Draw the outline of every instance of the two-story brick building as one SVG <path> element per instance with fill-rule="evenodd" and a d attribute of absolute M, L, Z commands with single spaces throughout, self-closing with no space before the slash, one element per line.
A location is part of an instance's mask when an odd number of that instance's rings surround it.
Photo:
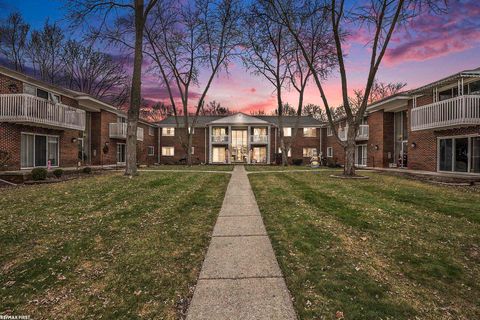
<path fill-rule="evenodd" d="M 253 116 L 240 113 L 227 116 L 200 116 L 194 128 L 192 152 L 194 163 L 220 164 L 225 163 L 270 164 L 279 162 L 280 145 L 278 131 L 277 116 Z M 321 147 L 321 128 L 323 124 L 312 117 L 303 116 L 299 118 L 297 134 L 288 156 L 290 163 L 294 159 L 302 159 L 304 163 L 308 163 L 312 155 L 317 155 Z M 158 123 L 160 128 L 159 145 L 160 150 L 159 163 L 163 164 L 184 162 L 186 153 L 182 143 L 182 138 L 185 134 L 183 122 L 183 118 L 179 118 L 178 127 L 174 117 L 169 117 Z M 284 135 L 286 141 L 292 141 L 297 117 L 284 117 Z"/>
<path fill-rule="evenodd" d="M 406 168 L 410 169 L 461 174 L 480 174 L 480 68 L 463 71 L 415 89 L 388 97 L 372 104 L 367 109 L 366 119 L 360 129 L 357 139 L 356 165 L 360 166 L 393 168 Z M 344 164 L 344 151 L 331 132 L 330 128 L 325 128 L 326 142 L 322 151 L 332 161 L 340 164 Z M 340 123 L 339 135 L 344 138 L 347 128 Z"/>
<path fill-rule="evenodd" d="M 126 118 L 125 114 L 112 106 L 85 94 L 52 85 L 6 68 L 0 67 L 0 151 L 5 162 L 1 169 L 8 170 L 30 169 L 36 167 L 74 167 L 78 165 L 121 165 L 125 163 Z M 155 124 L 140 120 L 138 127 L 138 164 L 151 165 L 157 162 L 157 132 Z"/>

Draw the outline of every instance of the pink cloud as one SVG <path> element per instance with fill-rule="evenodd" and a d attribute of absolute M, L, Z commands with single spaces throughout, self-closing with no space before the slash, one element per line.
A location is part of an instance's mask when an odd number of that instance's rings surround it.
<path fill-rule="evenodd" d="M 387 52 L 385 58 L 385 62 L 391 65 L 401 63 L 407 61 L 422 61 L 443 56 L 477 47 L 480 43 L 480 2 L 477 0 L 464 0 L 450 6 L 448 14 L 440 15 L 425 14 L 417 18 L 403 30 L 397 33 L 391 44 L 390 48 Z"/>

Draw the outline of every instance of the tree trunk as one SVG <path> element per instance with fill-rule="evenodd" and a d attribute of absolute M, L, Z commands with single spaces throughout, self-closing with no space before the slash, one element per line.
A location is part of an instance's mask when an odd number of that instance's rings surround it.
<path fill-rule="evenodd" d="M 192 155 L 191 153 L 192 149 L 193 135 L 187 131 L 187 164 L 189 167 L 192 166 Z"/>
<path fill-rule="evenodd" d="M 285 145 L 284 136 L 282 135 L 280 135 L 280 148 L 282 152 L 281 151 L 282 157 L 282 165 L 284 166 L 288 166 L 288 153 L 287 149 Z"/>
<path fill-rule="evenodd" d="M 355 170 L 355 153 L 356 141 L 355 141 L 357 130 L 355 124 L 349 124 L 349 128 L 348 128 L 346 145 L 345 150 L 345 156 L 344 175 L 347 176 L 354 176 L 356 175 Z"/>
<path fill-rule="evenodd" d="M 132 176 L 137 174 L 137 128 L 139 116 L 139 112 L 141 103 L 141 75 L 143 55 L 142 56 L 143 44 L 144 10 L 144 0 L 135 0 L 135 40 L 134 61 L 130 100 L 130 106 L 128 112 L 127 126 L 126 165 L 125 175 Z"/>

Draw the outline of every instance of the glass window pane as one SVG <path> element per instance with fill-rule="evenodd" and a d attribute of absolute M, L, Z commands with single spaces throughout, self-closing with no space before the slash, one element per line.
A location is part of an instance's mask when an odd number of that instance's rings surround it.
<path fill-rule="evenodd" d="M 34 141 L 35 139 L 34 145 L 35 143 L 35 166 L 46 166 L 47 164 L 47 137 L 45 136 L 40 136 L 36 135 Z"/>
<path fill-rule="evenodd" d="M 468 170 L 468 138 L 457 138 L 459 139 L 455 139 L 455 171 L 458 172 L 467 172 Z"/>
<path fill-rule="evenodd" d="M 441 139 L 440 141 L 439 168 L 442 171 L 452 171 L 452 146 L 453 144 L 452 139 Z"/>
<path fill-rule="evenodd" d="M 58 166 L 58 137 L 48 137 L 48 160 L 50 161 L 50 165 L 53 166 Z"/>
<path fill-rule="evenodd" d="M 21 166 L 22 168 L 33 167 L 34 165 L 33 159 L 34 153 L 34 136 L 32 135 L 22 134 L 21 137 Z"/>
<path fill-rule="evenodd" d="M 471 172 L 476 173 L 480 173 L 480 137 L 472 137 L 471 140 Z"/>

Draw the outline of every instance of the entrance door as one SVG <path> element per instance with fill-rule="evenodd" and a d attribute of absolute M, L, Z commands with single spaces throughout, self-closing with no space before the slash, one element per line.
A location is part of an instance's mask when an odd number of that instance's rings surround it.
<path fill-rule="evenodd" d="M 408 157 L 408 131 L 407 127 L 408 123 L 408 115 L 406 111 L 401 111 L 399 112 L 395 112 L 394 117 L 394 146 L 395 150 L 394 155 L 394 162 L 399 168 L 407 167 Z"/>
<path fill-rule="evenodd" d="M 126 162 L 126 145 L 123 143 L 117 143 L 117 163 L 120 164 L 125 164 Z"/>
<path fill-rule="evenodd" d="M 83 138 L 79 138 L 77 139 L 78 157 L 78 161 L 79 161 L 83 164 L 85 160 L 86 156 L 85 158 L 84 140 Z"/>
<path fill-rule="evenodd" d="M 231 149 L 232 147 L 231 158 L 232 162 L 247 162 L 248 152 L 247 133 L 247 129 L 232 129 L 232 140 Z"/>
<path fill-rule="evenodd" d="M 367 145 L 358 145 L 356 148 L 355 159 L 356 165 L 359 166 L 366 166 L 367 164 Z"/>

